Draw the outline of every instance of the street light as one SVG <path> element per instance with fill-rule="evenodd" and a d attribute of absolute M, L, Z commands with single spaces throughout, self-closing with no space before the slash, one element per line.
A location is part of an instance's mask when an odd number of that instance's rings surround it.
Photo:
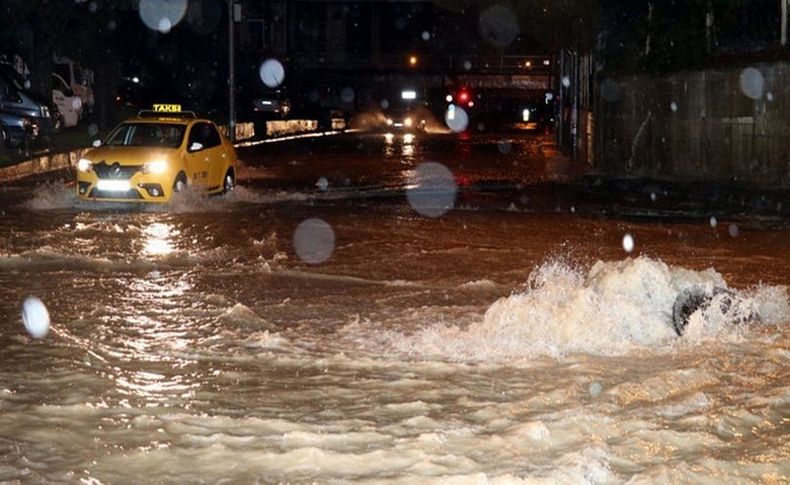
<path fill-rule="evenodd" d="M 413 55 L 409 57 L 409 63 L 412 67 L 416 66 L 418 62 L 418 58 L 414 55 Z"/>

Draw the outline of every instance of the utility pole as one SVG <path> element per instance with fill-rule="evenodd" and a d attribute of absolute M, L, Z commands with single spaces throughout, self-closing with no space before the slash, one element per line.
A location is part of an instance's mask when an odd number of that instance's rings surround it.
<path fill-rule="evenodd" d="M 228 0 L 228 57 L 229 79 L 229 117 L 228 130 L 229 138 L 233 143 L 236 139 L 236 118 L 235 95 L 235 67 L 234 54 L 235 48 L 234 44 L 235 38 L 234 34 L 235 8 L 234 0 Z"/>

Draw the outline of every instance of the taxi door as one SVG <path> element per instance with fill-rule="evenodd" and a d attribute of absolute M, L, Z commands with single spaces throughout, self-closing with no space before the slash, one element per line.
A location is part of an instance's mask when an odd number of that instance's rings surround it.
<path fill-rule="evenodd" d="M 228 159 L 225 147 L 222 141 L 221 135 L 213 124 L 209 124 L 209 144 L 211 148 L 208 188 L 213 190 L 222 186 L 225 173 L 225 168 Z"/>
<path fill-rule="evenodd" d="M 203 122 L 197 122 L 191 127 L 187 147 L 187 166 L 189 183 L 202 186 L 208 189 L 213 189 L 216 183 L 212 176 L 212 166 L 221 161 L 222 149 L 218 136 L 211 135 L 217 132 L 209 123 Z"/>

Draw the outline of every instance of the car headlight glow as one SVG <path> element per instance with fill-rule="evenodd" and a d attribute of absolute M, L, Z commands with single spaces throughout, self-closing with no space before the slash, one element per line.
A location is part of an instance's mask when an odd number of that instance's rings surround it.
<path fill-rule="evenodd" d="M 413 122 L 412 118 L 408 117 L 404 119 L 404 125 L 407 127 L 411 127 L 413 123 Z"/>
<path fill-rule="evenodd" d="M 77 163 L 77 169 L 82 172 L 88 172 L 90 171 L 92 167 L 92 163 L 89 159 L 81 158 Z"/>
<path fill-rule="evenodd" d="M 389 117 L 386 121 L 388 126 L 394 125 L 393 124 L 393 120 L 390 118 Z"/>
<path fill-rule="evenodd" d="M 168 168 L 168 164 L 166 160 L 156 160 L 148 162 L 144 165 L 144 173 L 161 174 L 166 172 Z"/>

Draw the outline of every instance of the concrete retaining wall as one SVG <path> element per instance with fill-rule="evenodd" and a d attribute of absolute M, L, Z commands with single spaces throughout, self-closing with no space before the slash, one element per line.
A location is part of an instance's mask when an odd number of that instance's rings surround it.
<path fill-rule="evenodd" d="M 717 181 L 785 188 L 790 187 L 790 100 L 790 62 L 751 65 L 755 70 L 745 71 L 743 66 L 726 69 L 683 72 L 661 77 L 635 76 L 602 79 L 597 82 L 594 138 L 595 164 L 602 172 L 615 175 L 629 175 L 692 181 L 696 180 Z"/>

